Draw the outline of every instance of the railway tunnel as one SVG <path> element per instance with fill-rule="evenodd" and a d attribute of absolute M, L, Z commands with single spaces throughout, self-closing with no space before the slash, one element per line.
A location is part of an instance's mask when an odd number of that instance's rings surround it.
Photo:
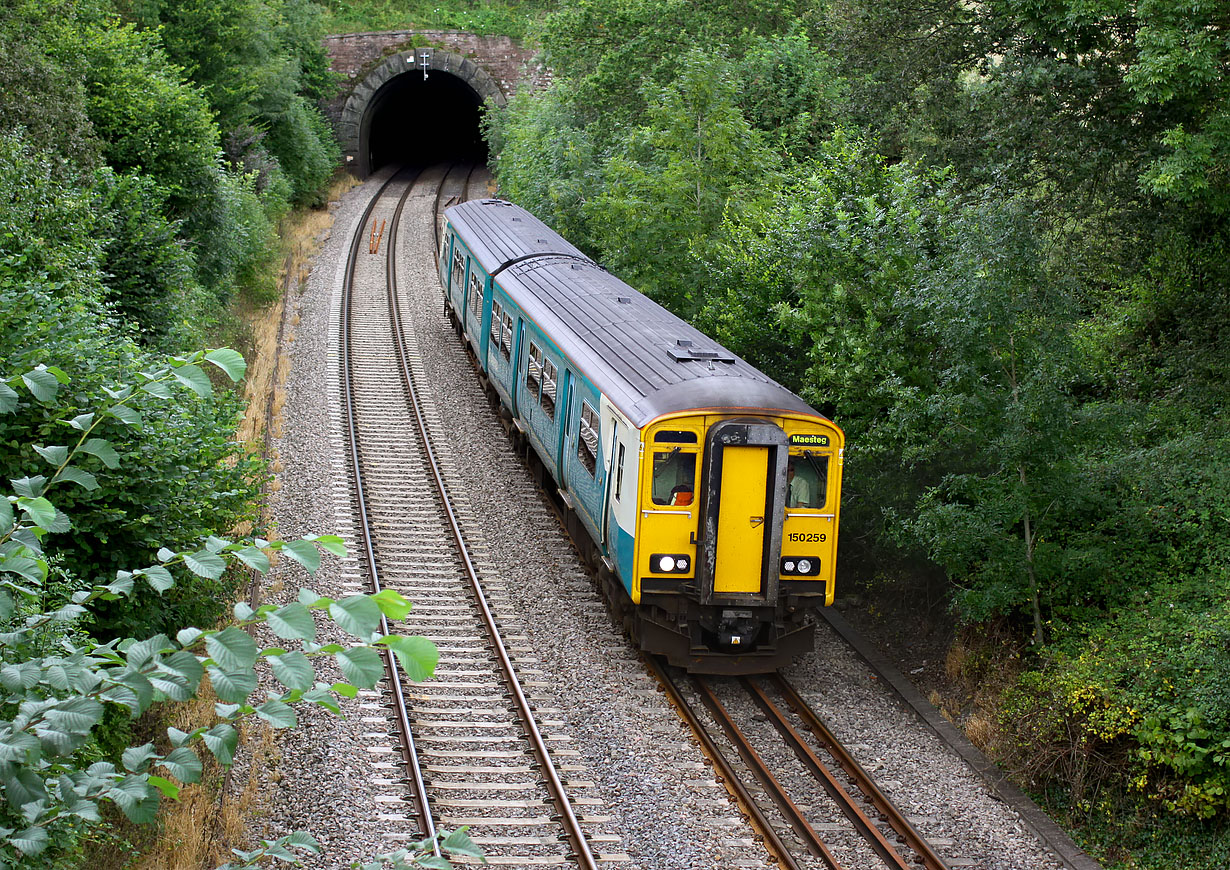
<path fill-rule="evenodd" d="M 444 72 L 430 73 L 427 78 L 417 71 L 403 74 L 385 83 L 368 104 L 367 135 L 368 171 L 372 173 L 388 163 L 419 165 L 443 161 L 467 161 L 487 163 L 488 151 L 480 126 L 482 101 L 472 87 L 452 74 Z"/>
<path fill-rule="evenodd" d="M 343 108 L 339 132 L 348 169 L 362 179 L 386 164 L 423 165 L 429 163 L 458 160 L 486 163 L 489 153 L 480 128 L 484 103 L 505 105 L 506 97 L 489 74 L 473 61 L 443 50 L 410 49 L 385 58 L 353 88 Z"/>

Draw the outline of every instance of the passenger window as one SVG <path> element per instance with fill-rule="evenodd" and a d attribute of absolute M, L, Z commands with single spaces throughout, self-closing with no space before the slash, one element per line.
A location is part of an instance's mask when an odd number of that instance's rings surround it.
<path fill-rule="evenodd" d="M 622 484 L 624 465 L 625 447 L 623 443 L 619 443 L 616 476 L 615 499 L 620 501 L 622 490 Z"/>
<path fill-rule="evenodd" d="M 483 302 L 483 287 L 477 271 L 471 275 L 470 284 L 470 304 L 471 310 L 474 315 L 476 322 L 481 322 Z"/>
<path fill-rule="evenodd" d="M 502 315 L 502 307 L 499 302 L 493 301 L 493 313 L 490 330 L 491 340 L 498 346 L 501 339 L 501 334 L 503 322 Z"/>
<path fill-rule="evenodd" d="M 824 507 L 826 501 L 828 468 L 829 457 L 805 451 L 803 455 L 789 456 L 787 468 L 787 508 L 819 509 Z"/>
<path fill-rule="evenodd" d="M 506 360 L 510 359 L 511 351 L 511 338 L 513 327 L 513 323 L 511 315 L 505 312 L 503 319 L 503 333 L 500 342 L 501 353 Z"/>
<path fill-rule="evenodd" d="M 598 417 L 594 409 L 587 402 L 582 402 L 582 409 L 579 429 L 578 448 L 578 458 L 592 477 L 596 475 L 596 462 L 598 450 Z"/>
<path fill-rule="evenodd" d="M 554 419 L 556 401 L 556 380 L 557 370 L 555 364 L 546 358 L 543 363 L 542 389 L 541 402 L 543 408 L 549 418 Z"/>
<path fill-rule="evenodd" d="M 682 453 L 678 447 L 671 451 L 655 452 L 651 492 L 653 503 L 660 505 L 674 505 L 679 506 L 692 504 L 694 498 L 695 480 L 696 453 Z"/>
<path fill-rule="evenodd" d="M 459 292 L 463 285 L 465 270 L 465 262 L 462 254 L 459 250 L 455 250 L 453 256 L 453 268 L 451 285 L 454 290 Z"/>
<path fill-rule="evenodd" d="M 529 355 L 526 378 L 526 385 L 531 395 L 537 400 L 538 396 L 541 377 L 542 367 L 541 358 L 542 360 L 541 350 L 532 342 L 529 349 Z"/>

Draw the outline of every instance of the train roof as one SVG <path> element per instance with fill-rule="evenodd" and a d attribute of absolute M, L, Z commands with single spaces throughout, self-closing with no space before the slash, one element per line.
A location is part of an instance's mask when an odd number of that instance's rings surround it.
<path fill-rule="evenodd" d="M 801 399 L 738 356 L 609 273 L 523 208 L 502 200 L 484 199 L 465 202 L 446 209 L 446 216 L 487 273 L 491 274 L 527 316 L 535 320 L 573 362 L 639 429 L 661 415 L 692 410 L 732 413 L 752 409 L 821 416 Z"/>

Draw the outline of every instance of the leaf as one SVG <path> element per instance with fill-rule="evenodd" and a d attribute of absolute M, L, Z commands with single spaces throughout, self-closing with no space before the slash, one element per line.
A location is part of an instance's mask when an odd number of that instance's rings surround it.
<path fill-rule="evenodd" d="M 295 602 L 276 609 L 268 613 L 265 618 L 268 626 L 279 638 L 290 639 L 311 640 L 315 638 L 316 626 L 311 613 L 303 604 Z"/>
<path fill-rule="evenodd" d="M 77 430 L 84 431 L 88 429 L 93 423 L 96 415 L 92 412 L 88 412 L 79 415 L 69 420 L 65 421 L 68 425 Z"/>
<path fill-rule="evenodd" d="M 199 781 L 203 770 L 202 764 L 199 758 L 191 748 L 181 745 L 168 754 L 160 763 L 164 767 L 175 777 L 185 784 L 195 783 Z"/>
<path fill-rule="evenodd" d="M 283 701 L 272 699 L 256 707 L 256 714 L 275 728 L 290 728 L 296 725 L 297 719 L 294 709 Z"/>
<path fill-rule="evenodd" d="M 225 562 L 221 557 L 204 549 L 193 553 L 184 555 L 184 563 L 193 573 L 205 578 L 215 580 L 220 578 L 225 571 Z"/>
<path fill-rule="evenodd" d="M 156 591 L 160 593 L 169 590 L 175 586 L 175 581 L 170 571 L 164 567 L 160 566 L 153 566 L 143 569 L 134 572 L 138 575 L 145 577 L 149 585 Z"/>
<path fill-rule="evenodd" d="M 258 656 L 258 649 L 256 643 L 247 633 L 235 626 L 231 626 L 218 633 L 206 636 L 206 648 L 209 654 L 220 667 L 227 671 L 233 672 L 252 668 Z"/>
<path fill-rule="evenodd" d="M 118 571 L 116 579 L 113 583 L 105 585 L 103 588 L 107 590 L 115 596 L 126 596 L 132 592 L 134 584 L 132 575 L 128 572 Z"/>
<path fill-rule="evenodd" d="M 233 762 L 234 752 L 238 742 L 238 733 L 234 727 L 227 723 L 219 723 L 204 733 L 202 738 L 208 748 L 220 764 L 227 767 Z"/>
<path fill-rule="evenodd" d="M 315 574 L 319 568 L 321 560 L 320 554 L 315 545 L 306 539 L 283 542 L 281 549 L 293 559 L 303 565 L 310 574 Z"/>
<path fill-rule="evenodd" d="M 412 607 L 409 601 L 399 593 L 392 589 L 386 588 L 370 596 L 387 618 L 397 620 L 404 619 L 409 613 Z"/>
<path fill-rule="evenodd" d="M 313 687 L 315 680 L 315 671 L 310 661 L 302 653 L 293 651 L 280 655 L 270 657 L 270 663 L 273 674 L 279 681 L 289 689 L 307 691 Z"/>
<path fill-rule="evenodd" d="M 37 526 L 46 529 L 53 525 L 56 517 L 54 505 L 45 498 L 40 497 L 36 498 L 18 497 L 17 505 L 30 519 Z"/>
<path fill-rule="evenodd" d="M 206 373 L 198 366 L 194 364 L 186 364 L 171 370 L 176 380 L 203 398 L 207 398 L 212 392 L 212 386 Z"/>
<path fill-rule="evenodd" d="M 264 574 L 270 570 L 270 562 L 268 557 L 261 549 L 254 547 L 246 547 L 239 550 L 234 553 L 235 557 L 245 565 L 250 568 Z"/>
<path fill-rule="evenodd" d="M 75 466 L 62 467 L 53 479 L 53 483 L 66 481 L 78 484 L 88 491 L 93 491 L 99 488 L 96 476 Z"/>
<path fill-rule="evenodd" d="M 170 399 L 174 397 L 174 392 L 170 384 L 162 381 L 149 381 L 141 386 L 142 391 L 163 399 Z"/>
<path fill-rule="evenodd" d="M 331 687 L 332 691 L 336 692 L 340 696 L 353 699 L 358 696 L 358 688 L 348 683 L 334 682 Z"/>
<path fill-rule="evenodd" d="M 373 688 L 384 674 L 384 667 L 380 656 L 375 650 L 365 647 L 355 647 L 338 653 L 335 657 L 344 675 L 348 681 L 363 688 Z"/>
<path fill-rule="evenodd" d="M 182 677 L 194 690 L 204 675 L 204 667 L 194 654 L 181 649 L 166 654 L 159 660 L 158 667 L 160 671 Z"/>
<path fill-rule="evenodd" d="M 34 370 L 22 375 L 23 382 L 38 401 L 45 403 L 49 403 L 55 399 L 61 382 L 45 366 L 41 365 Z"/>
<path fill-rule="evenodd" d="M 0 497 L 0 534 L 8 532 L 13 526 L 15 522 L 15 515 L 10 497 Z"/>
<path fill-rule="evenodd" d="M 233 382 L 237 382 L 245 376 L 247 365 L 241 353 L 229 348 L 219 348 L 209 351 L 205 356 L 205 360 L 220 368 Z"/>
<path fill-rule="evenodd" d="M 130 774 L 106 792 L 107 797 L 114 801 L 129 820 L 137 824 L 147 824 L 154 821 L 159 803 L 159 792 L 151 786 L 144 775 Z"/>
<path fill-rule="evenodd" d="M 345 557 L 348 552 L 343 538 L 335 535 L 320 535 L 308 539 L 333 555 L 340 557 Z"/>
<path fill-rule="evenodd" d="M 5 414 L 10 413 L 17 407 L 19 396 L 16 392 L 4 382 L 0 382 L 0 414 Z"/>
<path fill-rule="evenodd" d="M 44 851 L 49 841 L 48 834 L 44 827 L 34 826 L 12 836 L 9 841 L 22 853 L 26 855 L 37 855 Z"/>
<path fill-rule="evenodd" d="M 337 715 L 341 714 L 341 708 L 327 689 L 318 687 L 302 695 L 302 699 L 321 707 Z"/>
<path fill-rule="evenodd" d="M 11 479 L 14 490 L 18 495 L 32 499 L 41 497 L 46 487 L 47 481 L 47 477 L 40 475 Z"/>
<path fill-rule="evenodd" d="M 215 666 L 209 666 L 208 671 L 213 689 L 218 698 L 225 703 L 242 703 L 257 689 L 257 679 L 255 673 L 250 670 L 226 672 Z"/>
<path fill-rule="evenodd" d="M 333 599 L 323 596 L 319 596 L 311 590 L 305 588 L 301 588 L 298 594 L 298 601 L 305 606 L 311 608 L 321 608 L 326 607 L 331 603 Z"/>
<path fill-rule="evenodd" d="M 117 468 L 119 464 L 119 456 L 109 441 L 99 438 L 90 438 L 79 446 L 81 451 L 99 458 L 107 468 L 112 469 Z"/>
<path fill-rule="evenodd" d="M 118 419 L 125 424 L 139 429 L 143 424 L 143 419 L 141 414 L 135 410 L 125 405 L 117 405 L 107 410 L 108 414 Z"/>
<path fill-rule="evenodd" d="M 66 446 L 60 446 L 44 447 L 37 445 L 31 445 L 38 454 L 53 467 L 58 467 L 66 462 L 69 456 L 69 448 Z"/>
<path fill-rule="evenodd" d="M 147 778 L 148 783 L 158 789 L 163 796 L 173 800 L 177 800 L 179 796 L 180 790 L 179 786 L 167 779 L 157 775 L 151 774 Z"/>
<path fill-rule="evenodd" d="M 193 627 L 188 627 L 179 631 L 176 636 L 176 640 L 182 647 L 186 648 L 194 645 L 203 633 L 200 629 Z"/>
<path fill-rule="evenodd" d="M 481 849 L 474 843 L 467 833 L 468 825 L 450 833 L 438 832 L 444 836 L 440 843 L 441 848 L 453 855 L 460 855 L 479 858 L 483 857 Z"/>
<path fill-rule="evenodd" d="M 122 752 L 122 759 L 125 769 L 134 773 L 143 772 L 148 766 L 150 762 L 157 754 L 152 743 L 148 743 L 138 747 L 129 747 Z"/>
<path fill-rule="evenodd" d="M 426 638 L 418 636 L 389 635 L 379 641 L 392 649 L 399 663 L 410 680 L 420 682 L 431 678 L 439 660 L 439 651 L 435 644 Z"/>
<path fill-rule="evenodd" d="M 255 613 L 251 606 L 246 603 L 241 601 L 234 604 L 232 609 L 234 617 L 237 622 L 246 622 L 252 619 Z"/>
<path fill-rule="evenodd" d="M 339 627 L 351 634 L 361 638 L 368 637 L 379 628 L 381 613 L 379 605 L 367 595 L 355 595 L 335 602 L 329 606 L 329 613 Z"/>

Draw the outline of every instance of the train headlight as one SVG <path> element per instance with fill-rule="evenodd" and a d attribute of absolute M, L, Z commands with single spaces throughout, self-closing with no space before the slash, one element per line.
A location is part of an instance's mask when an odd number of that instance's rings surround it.
<path fill-rule="evenodd" d="M 818 557 L 796 556 L 782 558 L 780 565 L 780 574 L 786 576 L 816 576 L 820 573 L 821 561 Z"/>
<path fill-rule="evenodd" d="M 691 556 L 687 554 L 665 554 L 657 553 L 651 555 L 649 559 L 650 572 L 664 574 L 687 574 L 691 569 Z"/>

